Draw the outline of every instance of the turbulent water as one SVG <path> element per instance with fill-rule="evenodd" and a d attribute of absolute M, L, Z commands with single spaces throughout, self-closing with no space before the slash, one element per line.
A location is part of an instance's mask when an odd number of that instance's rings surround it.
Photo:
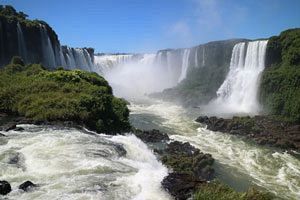
<path fill-rule="evenodd" d="M 259 85 L 259 80 L 261 72 L 265 69 L 265 58 L 267 43 L 269 41 L 254 41 L 247 43 L 239 43 L 234 46 L 231 59 L 230 68 L 229 72 L 225 80 L 217 92 L 218 98 L 212 102 L 212 107 L 217 107 L 218 112 L 243 113 L 251 113 L 256 114 L 260 112 L 260 107 L 258 101 L 257 96 Z"/>
<path fill-rule="evenodd" d="M 121 136 L 113 136 L 88 134 L 82 131 L 74 129 L 58 128 L 48 126 L 20 125 L 26 130 L 22 132 L 17 132 L 11 131 L 5 134 L 9 137 L 0 137 L 0 174 L 1 180 L 8 180 L 12 185 L 13 191 L 7 195 L 7 199 L 20 199 L 24 200 L 39 199 L 103 199 L 108 200 L 115 199 L 154 200 L 152 199 L 163 200 L 170 199 L 169 195 L 161 189 L 160 183 L 163 177 L 167 175 L 167 170 L 156 158 L 146 145 L 133 135 Z M 38 184 L 38 187 L 29 192 L 23 192 L 17 189 L 18 185 L 28 180 Z"/>
<path fill-rule="evenodd" d="M 238 137 L 222 133 L 210 131 L 193 121 L 195 116 L 191 115 L 192 111 L 187 111 L 179 106 L 163 102 L 158 101 L 154 102 L 148 102 L 133 104 L 130 105 L 132 123 L 139 128 L 157 128 L 165 131 L 172 135 L 171 138 L 176 140 L 189 142 L 193 145 L 206 153 L 210 153 L 216 160 L 216 169 L 217 177 L 226 183 L 238 190 L 246 190 L 250 185 L 255 185 L 275 194 L 279 197 L 285 199 L 300 199 L 300 160 L 287 153 L 275 149 L 259 146 L 245 141 Z"/>

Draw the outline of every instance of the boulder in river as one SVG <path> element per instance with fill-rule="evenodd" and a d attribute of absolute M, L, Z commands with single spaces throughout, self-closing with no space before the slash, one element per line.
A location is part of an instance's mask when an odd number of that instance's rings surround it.
<path fill-rule="evenodd" d="M 196 188 L 200 187 L 201 184 L 206 182 L 198 179 L 187 173 L 180 173 L 174 172 L 176 173 L 171 173 L 166 177 L 165 177 L 162 182 L 162 186 L 177 200 L 185 200 L 189 198 L 192 195 Z"/>
<path fill-rule="evenodd" d="M 11 186 L 7 181 L 3 180 L 1 181 L 0 182 L 0 193 L 1 195 L 5 195 L 11 192 Z"/>
<path fill-rule="evenodd" d="M 20 185 L 19 188 L 20 189 L 27 192 L 28 191 L 33 188 L 38 186 L 30 181 L 26 181 Z"/>
<path fill-rule="evenodd" d="M 154 130 L 144 131 L 139 130 L 135 131 L 135 135 L 144 142 L 147 143 L 154 143 L 168 141 L 169 139 L 168 135 L 165 133 L 158 131 L 160 130 L 152 129 Z"/>
<path fill-rule="evenodd" d="M 214 131 L 217 131 L 227 133 L 234 135 L 238 135 L 245 136 L 260 145 L 267 145 L 276 147 L 281 148 L 287 150 L 295 150 L 300 151 L 300 125 L 298 124 L 278 120 L 270 116 L 257 116 L 251 117 L 247 116 L 243 117 L 234 117 L 230 119 L 226 119 L 214 117 L 201 116 L 196 119 L 197 122 L 207 125 L 207 129 Z"/>

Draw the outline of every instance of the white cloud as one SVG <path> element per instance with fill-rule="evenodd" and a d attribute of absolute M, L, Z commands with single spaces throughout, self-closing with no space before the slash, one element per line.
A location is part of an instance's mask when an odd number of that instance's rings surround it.
<path fill-rule="evenodd" d="M 222 23 L 221 11 L 217 1 L 215 0 L 194 0 L 195 4 L 196 4 L 195 8 L 196 12 L 196 19 L 199 25 L 203 29 L 209 30 L 213 30 L 214 28 L 219 27 L 223 24 Z"/>
<path fill-rule="evenodd" d="M 227 37 L 235 37 L 235 31 L 238 26 L 243 23 L 247 16 L 247 9 L 243 7 L 237 3 L 233 3 L 229 1 L 213 0 L 186 0 L 187 3 L 191 4 L 191 10 L 189 11 L 189 15 L 185 16 L 177 21 L 170 25 L 167 31 L 172 34 L 167 35 L 170 36 L 177 37 L 177 41 L 177 42 L 185 45 L 196 45 L 200 41 L 205 41 L 217 39 L 224 39 Z M 230 6 L 225 6 L 227 3 L 233 4 Z M 224 10 L 229 8 L 231 10 Z M 178 40 L 182 40 L 180 42 Z"/>

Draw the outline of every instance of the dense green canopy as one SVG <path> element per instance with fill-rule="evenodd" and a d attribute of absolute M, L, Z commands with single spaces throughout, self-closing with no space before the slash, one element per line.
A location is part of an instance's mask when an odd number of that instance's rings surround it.
<path fill-rule="evenodd" d="M 0 112 L 15 113 L 34 120 L 59 121 L 71 121 L 85 125 L 89 128 L 100 132 L 111 133 L 115 133 L 128 130 L 130 126 L 128 119 L 129 115 L 129 111 L 124 100 L 114 97 L 111 88 L 105 79 L 95 73 L 87 72 L 76 70 L 69 71 L 63 70 L 49 71 L 45 70 L 43 66 L 39 64 L 33 64 L 25 66 L 20 58 L 13 58 L 11 63 L 0 70 Z"/>

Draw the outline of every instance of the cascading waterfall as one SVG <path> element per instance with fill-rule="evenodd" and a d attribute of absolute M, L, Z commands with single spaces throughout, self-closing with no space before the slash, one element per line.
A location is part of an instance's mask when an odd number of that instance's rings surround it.
<path fill-rule="evenodd" d="M 47 30 L 45 26 L 41 25 L 40 28 L 41 36 L 42 40 L 42 44 L 43 58 L 44 62 L 47 67 L 56 67 L 57 65 L 56 66 L 55 56 L 51 42 L 47 32 Z"/>
<path fill-rule="evenodd" d="M 59 52 L 59 56 L 61 61 L 61 65 L 64 67 L 68 66 L 67 65 L 65 58 L 63 54 L 63 51 L 61 46 L 60 45 Z"/>
<path fill-rule="evenodd" d="M 259 112 L 260 108 L 257 98 L 257 94 L 259 82 L 259 77 L 265 66 L 265 58 L 267 43 L 269 41 L 254 41 L 248 43 L 247 49 L 245 52 L 246 43 L 239 43 L 234 46 L 232 53 L 231 61 L 230 66 L 230 70 L 225 80 L 217 92 L 217 98 L 214 103 L 221 104 L 224 109 L 233 112 L 248 113 L 252 113 L 254 114 Z"/>
<path fill-rule="evenodd" d="M 202 57 L 202 66 L 205 66 L 205 46 L 203 46 Z"/>
<path fill-rule="evenodd" d="M 83 49 L 75 48 L 73 52 L 74 52 L 74 56 L 76 64 L 76 68 L 77 67 L 81 69 L 85 69 L 84 70 L 90 71 L 89 65 L 84 54 L 84 50 Z"/>
<path fill-rule="evenodd" d="M 61 62 L 64 67 L 68 69 L 80 69 L 88 71 L 93 71 L 94 65 L 93 60 L 87 49 L 83 48 L 77 48 L 63 47 L 63 49 L 59 50 L 62 52 L 60 56 L 61 58 Z"/>
<path fill-rule="evenodd" d="M 195 51 L 195 67 L 198 67 L 198 49 L 196 46 Z"/>
<path fill-rule="evenodd" d="M 72 69 L 76 68 L 76 64 L 75 59 L 74 57 L 72 48 L 67 47 L 66 58 L 67 56 L 66 63 L 68 68 Z"/>
<path fill-rule="evenodd" d="M 18 47 L 19 55 L 20 55 L 26 64 L 27 61 L 27 50 L 24 38 L 23 32 L 20 24 L 18 23 L 17 22 L 17 27 L 18 43 Z"/>
<path fill-rule="evenodd" d="M 125 64 L 133 60 L 133 55 L 131 54 L 120 54 L 118 55 L 95 55 L 94 58 L 94 64 L 93 71 L 94 71 L 100 74 L 104 74 L 110 70 L 114 67 Z"/>
<path fill-rule="evenodd" d="M 167 63 L 168 73 L 171 74 L 172 72 L 172 53 L 168 51 L 167 54 Z"/>
<path fill-rule="evenodd" d="M 182 80 L 186 78 L 187 71 L 189 66 L 189 59 L 190 49 L 185 49 L 183 53 L 182 64 L 181 72 L 180 76 L 178 80 L 178 83 L 182 81 Z"/>

